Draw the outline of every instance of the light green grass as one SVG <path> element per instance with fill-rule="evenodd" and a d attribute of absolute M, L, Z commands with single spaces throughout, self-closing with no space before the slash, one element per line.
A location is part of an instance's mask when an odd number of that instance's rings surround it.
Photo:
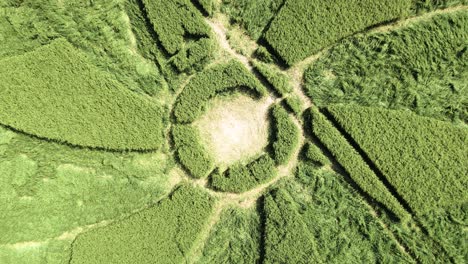
<path fill-rule="evenodd" d="M 0 245 L 0 262 L 6 264 L 67 264 L 70 257 L 70 248 L 71 240 L 53 240 L 49 241 L 12 246 L 8 245 Z"/>
<path fill-rule="evenodd" d="M 138 154 L 134 153 L 120 154 L 74 148 L 55 143 L 50 143 L 15 133 L 0 127 L 0 196 L 2 201 L 0 205 L 1 216 L 0 227 L 2 234 L 0 238 L 0 245 L 18 243 L 29 241 L 42 241 L 60 236 L 67 232 L 106 220 L 117 219 L 145 206 L 156 200 L 169 191 L 169 171 L 173 166 L 173 161 L 162 153 Z"/>
<path fill-rule="evenodd" d="M 134 35 L 131 26 L 133 19 L 129 21 L 127 13 L 127 5 L 131 5 L 130 1 L 122 0 L 67 1 L 32 0 L 20 1 L 5 0 L 0 2 L 0 58 L 7 56 L 18 55 L 49 43 L 55 38 L 65 38 L 77 48 L 82 50 L 96 66 L 112 74 L 113 78 L 124 84 L 127 89 L 140 93 L 144 93 L 158 97 L 158 93 L 165 90 L 165 81 L 157 67 L 153 67 L 153 63 L 140 55 L 134 42 Z"/>
<path fill-rule="evenodd" d="M 265 221 L 265 256 L 264 263 L 304 263 L 308 262 L 323 263 L 318 251 L 316 243 L 306 224 L 302 220 L 297 208 L 289 194 L 283 189 L 271 190 L 265 197 L 264 205 Z"/>

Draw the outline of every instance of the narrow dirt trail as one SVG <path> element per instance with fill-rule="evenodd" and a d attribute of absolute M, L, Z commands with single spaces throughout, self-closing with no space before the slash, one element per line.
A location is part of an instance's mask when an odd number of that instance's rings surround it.
<path fill-rule="evenodd" d="M 71 230 L 68 230 L 59 235 L 55 237 L 50 238 L 38 241 L 23 241 L 17 243 L 5 244 L 0 245 L 0 249 L 2 247 L 10 248 L 18 250 L 33 247 L 38 247 L 48 243 L 52 241 L 59 241 L 64 240 L 73 241 L 79 234 L 95 228 L 102 227 L 114 222 L 114 220 L 104 220 L 97 223 L 81 226 L 76 227 Z"/>
<path fill-rule="evenodd" d="M 188 255 L 190 260 L 189 263 L 195 263 L 201 257 L 203 248 L 209 236 L 211 231 L 220 219 L 222 212 L 230 206 L 236 206 L 247 209 L 254 207 L 259 197 L 270 187 L 282 179 L 290 176 L 295 168 L 298 161 L 297 157 L 305 140 L 305 136 L 301 133 L 300 139 L 292 158 L 288 164 L 278 167 L 278 175 L 266 183 L 261 184 L 250 190 L 242 193 L 217 192 L 207 187 L 208 183 L 206 179 L 200 180 L 193 180 L 187 174 L 182 177 L 183 179 L 205 189 L 209 193 L 218 199 L 217 203 L 210 218 L 207 223 L 194 246 Z M 250 62 L 253 58 L 242 55 L 232 48 L 227 38 L 227 30 L 221 21 L 212 20 L 204 18 L 208 25 L 212 28 L 219 45 L 227 54 L 243 63 L 248 70 L 255 76 Z M 291 115 L 299 130 L 302 131 L 302 126 L 300 121 L 295 116 Z M 280 98 L 273 98 L 271 104 L 277 103 Z M 307 101 L 303 99 L 307 106 Z"/>
<path fill-rule="evenodd" d="M 186 258 L 187 263 L 197 263 L 201 257 L 206 243 L 209 238 L 210 232 L 219 221 L 220 220 L 223 209 L 227 207 L 223 200 L 218 200 L 215 205 L 212 213 L 210 217 L 200 233 L 192 248 L 191 248 L 189 253 L 187 253 Z"/>
<path fill-rule="evenodd" d="M 247 69 L 252 70 L 252 67 L 249 62 L 249 58 L 238 53 L 233 49 L 229 43 L 227 36 L 227 30 L 222 23 L 223 22 L 206 19 L 205 20 L 206 22 L 211 28 L 215 34 L 217 40 L 220 47 L 233 57 L 235 58 L 244 64 L 247 68 Z"/>

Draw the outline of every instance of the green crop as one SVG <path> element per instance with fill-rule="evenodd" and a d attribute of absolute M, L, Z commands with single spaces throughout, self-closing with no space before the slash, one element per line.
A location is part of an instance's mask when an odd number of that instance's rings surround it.
<path fill-rule="evenodd" d="M 286 0 L 284 5 L 273 20 L 270 26 L 264 35 L 265 39 L 282 58 L 290 66 L 303 59 L 318 52 L 324 48 L 329 46 L 341 39 L 373 25 L 389 21 L 407 15 L 412 1 L 404 0 L 382 0 L 378 1 L 370 0 L 344 0 L 334 1 L 312 0 Z"/>
<path fill-rule="evenodd" d="M 63 1 L 36 0 L 14 1 L 0 1 L 0 58 L 22 54 L 47 44 L 58 38 L 65 38 L 75 47 L 83 51 L 94 65 L 112 75 L 114 79 L 122 83 L 129 90 L 156 96 L 165 89 L 165 81 L 158 68 L 154 67 L 153 63 L 136 52 L 137 48 L 133 41 L 135 27 L 130 28 L 131 24 L 136 23 L 130 11 L 137 4 L 124 0 Z M 145 30 L 144 26 L 137 28 L 140 32 Z M 154 40 L 151 41 L 154 47 Z"/>
<path fill-rule="evenodd" d="M 280 96 L 284 96 L 289 93 L 293 90 L 287 75 L 265 63 L 259 62 L 255 62 L 254 65 L 255 70 L 259 72 L 274 89 Z"/>
<path fill-rule="evenodd" d="M 266 47 L 262 46 L 258 46 L 254 53 L 255 58 L 265 63 L 274 63 L 275 61 L 272 54 L 270 53 Z"/>
<path fill-rule="evenodd" d="M 429 231 L 430 235 L 436 243 L 441 244 L 448 253 L 452 259 L 454 259 L 456 263 L 463 263 L 468 253 L 468 248 L 459 246 L 465 244 L 467 237 L 466 232 L 466 223 L 461 219 L 465 219 L 467 210 L 467 202 L 459 202 L 452 205 L 447 206 L 430 211 L 419 217 Z M 439 255 L 436 259 L 442 259 Z"/>
<path fill-rule="evenodd" d="M 285 103 L 287 107 L 291 111 L 296 115 L 300 115 L 302 111 L 303 107 L 302 101 L 300 97 L 296 95 L 291 95 L 293 96 L 290 96 L 285 99 Z"/>
<path fill-rule="evenodd" d="M 106 220 L 122 218 L 158 199 L 169 191 L 169 170 L 174 166 L 171 158 L 161 152 L 149 153 L 123 153 L 84 149 L 37 139 L 5 129 L 0 126 L 0 205 L 1 216 L 0 227 L 1 232 L 0 245 L 20 243 L 27 241 L 46 241 L 60 236 L 65 232 Z M 1 263 L 19 263 L 16 261 L 8 262 L 0 257 Z M 37 250 L 48 251 L 48 246 Z M 65 240 L 70 243 L 71 237 Z"/>
<path fill-rule="evenodd" d="M 285 0 L 257 0 L 253 1 L 249 0 L 222 0 L 221 12 L 227 14 L 231 21 L 243 27 L 252 38 L 256 40 L 259 39 L 264 29 L 274 17 L 282 5 Z"/>
<path fill-rule="evenodd" d="M 466 5 L 468 2 L 467 0 L 413 0 L 412 13 L 415 15 L 419 15 L 426 12 L 438 9 L 444 9 L 460 5 Z"/>
<path fill-rule="evenodd" d="M 305 146 L 305 152 L 304 154 L 306 159 L 309 161 L 321 166 L 327 165 L 331 164 L 327 157 L 323 154 L 319 147 L 311 143 L 307 143 Z"/>
<path fill-rule="evenodd" d="M 126 263 L 466 263 L 467 255 L 468 167 L 468 103 L 467 0 L 252 0 L 0 0 L 0 264 Z M 268 144 L 250 158 L 238 151 L 260 147 L 243 140 L 257 129 L 268 138 Z M 214 142 L 228 153 L 243 156 L 233 163 L 223 156 L 214 157 L 207 137 L 224 134 Z M 258 107 L 243 107 L 244 100 L 236 100 L 232 113 L 219 107 L 243 94 L 259 102 Z M 254 108 L 267 114 L 249 117 Z M 216 117 L 211 125 L 209 118 L 214 110 Z M 223 137 L 233 137 L 221 146 Z M 299 88 L 311 99 L 305 100 Z"/>
<path fill-rule="evenodd" d="M 312 132 L 331 153 L 337 162 L 341 164 L 349 175 L 359 186 L 363 191 L 385 206 L 398 217 L 401 219 L 406 219 L 409 217 L 408 213 L 379 179 L 377 175 L 372 171 L 360 155 L 340 133 L 318 110 L 311 108 L 311 118 Z"/>
<path fill-rule="evenodd" d="M 168 62 L 172 63 L 179 72 L 186 72 L 190 74 L 193 74 L 197 72 L 202 71 L 205 66 L 213 57 L 214 52 L 216 49 L 216 44 L 213 39 L 207 38 L 202 38 L 199 40 L 188 44 L 174 56 Z"/>
<path fill-rule="evenodd" d="M 143 0 L 150 20 L 158 37 L 166 51 L 170 54 L 173 55 L 183 48 L 185 44 L 185 38 L 187 35 L 208 37 L 210 30 L 209 26 L 205 23 L 202 15 L 192 4 L 190 0 L 179 0 L 157 1 Z"/>
<path fill-rule="evenodd" d="M 389 233 L 387 228 L 408 228 L 405 223 L 388 221 L 386 226 L 382 225 L 382 219 L 386 214 L 381 211 L 379 216 L 364 202 L 361 195 L 345 180 L 343 176 L 333 171 L 318 169 L 308 162 L 299 162 L 296 172 L 296 181 L 290 181 L 280 186 L 288 199 L 276 199 L 277 207 L 282 206 L 283 210 L 281 214 L 286 218 L 290 215 L 299 213 L 298 220 L 304 223 L 315 248 L 319 255 L 319 259 L 324 263 L 414 263 L 414 262 Z M 418 244 L 422 241 L 420 231 L 419 234 L 413 234 L 407 235 L 408 243 L 403 245 L 411 245 L 411 250 L 416 250 L 421 253 L 421 262 L 431 261 L 426 254 L 427 246 Z M 292 248 L 298 247 L 302 249 L 297 255 L 307 252 L 308 248 L 296 243 L 293 238 L 288 246 Z M 291 232 L 297 234 L 298 231 L 276 231 L 282 232 L 288 237 Z M 287 227 L 277 224 L 276 229 L 281 230 Z M 407 232 L 400 229 L 394 234 L 400 234 Z M 287 247 L 282 252 L 288 252 Z M 429 255 L 434 252 L 430 249 Z"/>
<path fill-rule="evenodd" d="M 269 179 L 274 178 L 277 173 L 275 166 L 275 162 L 267 153 L 252 162 L 246 165 L 242 163 L 238 163 L 233 165 L 223 172 L 219 171 L 219 169 L 214 172 L 211 177 L 211 186 L 215 189 L 220 191 L 240 193 L 249 190 L 256 186 L 265 182 Z"/>
<path fill-rule="evenodd" d="M 204 178 L 213 170 L 214 166 L 214 162 L 212 158 L 204 147 L 200 142 L 201 139 L 197 130 L 189 125 L 175 125 L 172 130 L 172 135 L 174 143 L 178 158 L 180 162 L 189 172 L 193 177 L 198 178 Z"/>
<path fill-rule="evenodd" d="M 467 253 L 466 249 L 458 247 L 459 241 L 454 234 L 461 235 L 466 225 L 452 219 L 462 219 L 466 211 L 466 207 L 468 178 L 464 176 L 468 170 L 468 129 L 456 127 L 446 122 L 418 116 L 408 111 L 395 111 L 377 108 L 350 106 L 333 106 L 328 108 L 330 112 L 336 120 L 352 137 L 407 203 L 414 212 L 425 224 L 430 231 L 431 236 L 435 237 L 453 256 L 461 256 Z"/>
<path fill-rule="evenodd" d="M 264 263 L 322 263 L 321 258 L 317 250 L 317 246 L 314 238 L 305 224 L 302 220 L 298 211 L 292 199 L 285 190 L 280 189 L 271 191 L 265 196 L 264 207 L 264 211 L 266 219 L 265 228 L 265 256 Z"/>
<path fill-rule="evenodd" d="M 150 1 L 148 0 L 143 0 L 145 8 L 144 11 L 152 26 L 149 32 L 153 31 L 156 36 L 149 36 L 156 39 L 168 54 L 162 54 L 157 48 L 149 46 L 146 42 L 148 38 L 147 34 L 137 34 L 137 36 L 144 37 L 141 47 L 147 52 L 150 51 L 150 55 L 160 68 L 166 77 L 177 86 L 178 73 L 184 73 L 193 74 L 203 69 L 214 56 L 216 49 L 216 44 L 210 36 L 210 28 L 206 23 L 200 11 L 194 6 L 190 0 Z M 208 7 L 210 1 L 202 1 L 198 4 Z M 146 24 L 141 24 L 139 28 L 135 27 L 135 31 L 140 31 Z"/>
<path fill-rule="evenodd" d="M 22 249 L 18 250 L 17 248 L 7 245 L 0 245 L 0 259 L 2 263 L 11 264 L 40 264 L 44 263 L 51 264 L 65 264 L 69 258 L 70 252 L 70 240 L 51 240 L 49 241 L 45 241 L 28 248 L 27 250 Z"/>
<path fill-rule="evenodd" d="M 165 114 L 163 109 L 145 98 L 136 95 L 125 88 L 110 75 L 93 66 L 86 56 L 77 50 L 65 40 L 59 39 L 50 44 L 19 56 L 10 57 L 0 61 L 0 122 L 5 125 L 36 136 L 81 146 L 117 150 L 146 150 L 159 148 L 164 143 L 163 132 L 164 128 L 162 120 Z"/>
<path fill-rule="evenodd" d="M 320 107 L 336 103 L 360 104 L 366 106 L 382 106 L 393 109 L 407 108 L 423 115 L 445 120 L 459 120 L 467 122 L 468 118 L 468 98 L 466 84 L 468 77 L 468 54 L 466 50 L 466 39 L 468 39 L 468 14 L 465 10 L 443 14 L 440 14 L 417 23 L 413 23 L 397 30 L 353 37 L 344 41 L 333 48 L 309 67 L 305 73 L 305 90 L 315 103 Z"/>
<path fill-rule="evenodd" d="M 283 107 L 279 105 L 275 105 L 272 110 L 272 121 L 273 133 L 274 137 L 272 146 L 273 150 L 273 156 L 275 161 L 277 165 L 285 165 L 290 159 L 294 153 L 298 146 L 299 142 L 300 131 L 298 126 L 294 123 L 292 118 L 290 117 L 288 113 Z"/>
<path fill-rule="evenodd" d="M 421 214 L 437 208 L 464 202 L 468 197 L 465 188 L 468 184 L 468 177 L 459 177 L 468 171 L 468 132 L 466 128 L 459 128 L 445 122 L 418 116 L 408 111 L 394 111 L 378 108 L 351 106 L 332 106 L 327 109 L 342 127 L 349 133 L 389 181 L 398 191 L 409 204 L 416 213 Z"/>
<path fill-rule="evenodd" d="M 73 252 L 70 263 L 84 263 L 88 264 L 95 263 L 152 263 L 156 261 L 160 263 L 167 263 L 182 262 L 193 245 L 203 226 L 207 224 L 207 219 L 211 215 L 214 199 L 206 193 L 200 189 L 183 185 L 175 190 L 170 196 L 151 207 L 136 213 L 127 218 L 104 227 L 88 231 L 79 235 L 73 244 Z"/>
<path fill-rule="evenodd" d="M 257 263 L 260 259 L 261 238 L 260 221 L 259 213 L 253 209 L 245 209 L 235 207 L 224 210 L 219 221 L 213 228 L 202 252 L 202 257 L 195 263 Z"/>
<path fill-rule="evenodd" d="M 218 65 L 207 69 L 200 73 L 194 76 L 186 86 L 179 96 L 174 107 L 174 115 L 179 123 L 188 123 L 192 122 L 201 116 L 205 111 L 209 100 L 213 98 L 218 93 L 225 92 L 233 88 L 243 88 L 257 96 L 262 96 L 266 94 L 266 89 L 239 61 L 232 60 L 227 63 Z"/>
<path fill-rule="evenodd" d="M 213 15 L 215 10 L 217 9 L 217 1 L 213 0 L 196 0 L 196 1 L 203 9 L 209 16 Z"/>

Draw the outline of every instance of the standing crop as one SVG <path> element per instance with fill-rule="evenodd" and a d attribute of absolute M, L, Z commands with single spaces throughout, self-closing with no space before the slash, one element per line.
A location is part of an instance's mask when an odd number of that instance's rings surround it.
<path fill-rule="evenodd" d="M 308 56 L 312 55 L 341 39 L 376 24 L 393 20 L 406 15 L 411 5 L 411 1 L 405 0 L 344 0 L 334 1 L 312 0 L 286 0 L 286 2 L 272 22 L 269 28 L 264 35 L 266 40 L 288 65 L 292 65 Z"/>
<path fill-rule="evenodd" d="M 26 133 L 44 138 L 80 146 L 117 150 L 149 150 L 159 148 L 163 142 L 163 118 L 165 114 L 161 107 L 143 97 L 139 96 L 125 88 L 122 84 L 114 80 L 110 74 L 102 71 L 93 65 L 85 54 L 76 49 L 64 39 L 58 39 L 47 45 L 20 56 L 10 57 L 0 61 L 0 123 Z"/>

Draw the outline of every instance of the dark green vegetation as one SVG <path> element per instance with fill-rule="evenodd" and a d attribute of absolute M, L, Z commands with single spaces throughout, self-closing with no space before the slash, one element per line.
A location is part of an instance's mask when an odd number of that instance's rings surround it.
<path fill-rule="evenodd" d="M 246 92 L 252 93 L 256 96 L 262 96 L 266 94 L 266 90 L 258 80 L 238 61 L 233 60 L 227 63 L 214 66 L 194 76 L 186 86 L 178 98 L 174 107 L 174 116 L 179 123 L 191 123 L 202 115 L 206 109 L 209 100 L 219 93 L 227 92 L 231 89 L 238 88 L 246 89 Z"/>
<path fill-rule="evenodd" d="M 465 188 L 468 184 L 468 179 L 461 177 L 468 169 L 468 131 L 464 128 L 456 127 L 448 123 L 428 118 L 418 116 L 408 111 L 392 111 L 383 109 L 352 106 L 332 106 L 327 109 L 337 121 L 353 138 L 375 164 L 404 197 L 416 212 L 423 213 L 436 208 L 452 205 L 462 202 L 468 198 Z"/>
<path fill-rule="evenodd" d="M 210 216 L 215 200 L 202 190 L 182 184 L 168 198 L 164 199 L 154 206 L 136 213 L 129 217 L 102 228 L 96 229 L 79 235 L 73 244 L 71 263 L 152 263 L 156 260 L 160 263 L 171 263 L 183 261 L 194 244 L 198 235 Z"/>
<path fill-rule="evenodd" d="M 0 219 L 0 245 L 18 243 L 26 241 L 43 241 L 57 237 L 71 230 L 110 219 L 117 219 L 145 206 L 168 192 L 169 171 L 174 166 L 169 157 L 161 153 L 140 154 L 136 153 L 113 153 L 94 150 L 82 149 L 36 139 L 4 129 L 0 126 L 0 208 L 1 214 Z M 43 254 L 49 254 L 49 245 L 45 243 L 40 245 Z M 57 248 L 51 251 L 59 255 L 65 253 Z M 55 245 L 61 241 L 50 240 L 50 247 Z M 19 263 L 16 261 L 5 261 L 0 257 L 1 263 Z M 69 244 L 72 237 L 64 239 L 62 243 Z M 42 263 L 32 259 L 30 263 Z M 22 254 L 20 250 L 17 254 Z"/>
<path fill-rule="evenodd" d="M 192 4 L 190 0 L 153 1 L 147 0 L 143 0 L 149 18 L 162 45 L 169 54 L 173 55 L 184 47 L 185 41 L 185 36 L 190 35 L 195 37 L 208 36 L 210 31 L 208 26 L 204 21 L 202 15 Z"/>
<path fill-rule="evenodd" d="M 260 259 L 261 235 L 259 214 L 253 209 L 228 208 L 223 212 L 219 221 L 213 228 L 207 240 L 202 253 L 202 257 L 196 263 L 257 263 Z"/>
<path fill-rule="evenodd" d="M 307 161 L 308 161 L 320 166 L 328 165 L 331 163 L 330 162 L 327 157 L 323 154 L 321 149 L 315 145 L 308 142 L 305 146 L 304 151 L 304 155 Z"/>
<path fill-rule="evenodd" d="M 337 1 L 307 0 L 286 0 L 284 5 L 273 20 L 270 26 L 264 36 L 266 40 L 288 65 L 292 65 L 297 62 L 317 52 L 339 40 L 373 25 L 392 20 L 405 16 L 408 12 L 411 5 L 411 1 L 403 0 L 382 0 L 377 2 L 373 0 L 343 0 Z"/>
<path fill-rule="evenodd" d="M 274 159 L 277 165 L 285 165 L 290 159 L 294 153 L 298 146 L 299 141 L 300 133 L 299 127 L 295 124 L 292 118 L 288 113 L 283 107 L 279 105 L 275 105 L 272 110 L 272 125 L 273 141 L 272 146 Z"/>
<path fill-rule="evenodd" d="M 272 67 L 265 63 L 260 62 L 256 62 L 254 65 L 255 70 L 259 72 L 262 75 L 275 91 L 277 93 L 281 96 L 284 96 L 289 93 L 292 92 L 292 87 L 289 81 L 289 79 L 287 75 Z"/>
<path fill-rule="evenodd" d="M 185 73 L 192 74 L 202 70 L 213 57 L 217 47 L 214 41 L 210 37 L 210 29 L 199 10 L 188 0 L 157 1 L 143 0 L 144 5 L 144 9 L 152 26 L 150 32 L 154 32 L 161 47 L 162 52 L 153 47 L 145 47 L 151 45 L 155 46 L 154 40 L 150 43 L 142 42 L 144 49 L 151 51 L 151 55 L 167 77 L 171 82 L 178 78 L 177 74 L 174 74 L 174 70 L 178 73 Z M 210 1 L 200 1 L 202 5 L 207 8 L 211 7 Z M 134 30 L 139 30 L 146 25 L 143 24 Z M 143 33 L 142 37 L 146 34 Z"/>
<path fill-rule="evenodd" d="M 337 162 L 341 164 L 349 175 L 359 186 L 362 190 L 373 198 L 378 202 L 384 205 L 394 213 L 398 217 L 403 220 L 409 217 L 408 213 L 386 187 L 374 172 L 369 167 L 360 155 L 340 133 L 318 110 L 312 108 L 310 109 L 312 132 L 319 140 L 331 153 Z"/>
<path fill-rule="evenodd" d="M 265 154 L 256 159 L 249 164 L 239 163 L 233 165 L 223 172 L 218 169 L 211 175 L 211 186 L 215 189 L 219 191 L 232 192 L 237 193 L 244 192 L 257 186 L 276 176 L 277 172 L 275 168 L 275 161 L 267 154 Z"/>
<path fill-rule="evenodd" d="M 114 80 L 111 75 L 101 71 L 92 64 L 83 53 L 77 50 L 64 39 L 60 39 L 29 53 L 7 58 L 0 61 L 0 122 L 17 130 L 40 137 L 81 146 L 118 150 L 146 150 L 159 148 L 163 142 L 163 118 L 165 114 L 162 108 L 145 98 L 136 95 L 124 88 L 122 84 Z"/>
<path fill-rule="evenodd" d="M 300 97 L 293 95 L 291 96 L 290 96 L 285 99 L 285 103 L 287 107 L 291 111 L 296 115 L 298 115 L 302 112 L 303 108 L 303 105 Z"/>
<path fill-rule="evenodd" d="M 444 14 L 440 14 L 419 23 L 410 24 L 400 29 L 391 31 L 358 36 L 347 39 L 333 48 L 309 67 L 305 74 L 305 84 L 306 92 L 318 106 L 326 106 L 333 103 L 352 103 L 367 106 L 381 106 L 393 109 L 407 108 L 419 114 L 445 120 L 450 120 L 467 122 L 468 114 L 468 98 L 466 84 L 468 76 L 468 56 L 466 45 L 468 37 L 468 14 L 466 10 Z"/>
<path fill-rule="evenodd" d="M 231 23 L 240 24 L 255 41 L 260 38 L 264 29 L 274 17 L 285 0 L 258 0 L 254 1 L 248 0 L 222 0 L 221 12 L 227 14 L 231 21 Z"/>
<path fill-rule="evenodd" d="M 216 49 L 216 45 L 212 39 L 206 38 L 202 38 L 195 42 L 191 42 L 188 44 L 174 56 L 168 61 L 175 67 L 178 72 L 184 72 L 192 74 L 203 69 L 207 63 L 211 60 Z"/>
<path fill-rule="evenodd" d="M 177 155 L 179 162 L 187 169 L 191 176 L 198 178 L 204 178 L 213 170 L 214 166 L 214 161 L 209 155 L 207 151 L 204 147 L 200 142 L 200 138 L 197 130 L 189 125 L 175 125 L 172 130 L 172 134 L 174 145 Z"/>
<path fill-rule="evenodd" d="M 268 50 L 267 48 L 263 46 L 259 46 L 255 51 L 254 54 L 255 58 L 265 63 L 274 63 L 275 61 L 274 57 L 273 56 Z"/>
<path fill-rule="evenodd" d="M 211 16 L 215 11 L 217 7 L 215 0 L 196 0 L 196 1 L 203 9 L 205 13 Z"/>
<path fill-rule="evenodd" d="M 407 202 L 413 211 L 419 216 L 425 215 L 429 212 L 444 213 L 448 215 L 463 217 L 466 207 L 468 178 L 459 176 L 465 174 L 468 170 L 468 131 L 464 128 L 455 127 L 448 123 L 428 118 L 418 116 L 408 111 L 393 111 L 373 108 L 333 106 L 328 108 L 330 112 L 337 121 L 352 137 L 387 179 Z M 451 237 L 468 238 L 463 232 L 464 224 L 452 221 L 448 219 L 435 224 L 443 235 L 439 239 Z M 467 253 L 466 249 L 460 248 L 454 243 L 451 250 L 456 251 L 460 255 Z M 455 225 L 449 229 L 450 224 Z M 451 234 L 447 232 L 455 232 Z"/>

